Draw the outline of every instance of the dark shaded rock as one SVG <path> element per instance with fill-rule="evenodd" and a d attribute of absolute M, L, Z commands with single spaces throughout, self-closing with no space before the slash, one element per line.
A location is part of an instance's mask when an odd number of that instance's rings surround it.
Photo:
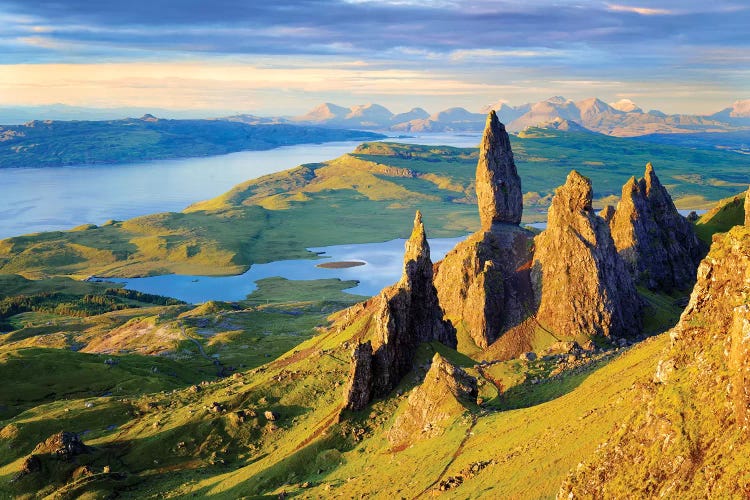
<path fill-rule="evenodd" d="M 345 397 L 345 401 L 344 408 L 351 410 L 361 410 L 368 404 L 371 399 L 372 383 L 372 347 L 370 341 L 358 344 L 353 350 L 348 381 L 344 391 Z"/>
<path fill-rule="evenodd" d="M 641 305 L 632 278 L 618 254 L 606 222 L 593 212 L 591 181 L 573 170 L 568 176 L 565 184 L 557 189 L 549 210 L 547 228 L 535 238 L 535 254 L 531 273 L 535 293 L 539 306 L 535 317 L 541 326 L 563 339 L 597 336 L 633 336 L 639 333 L 641 324 Z"/>
<path fill-rule="evenodd" d="M 20 473 L 22 475 L 30 474 L 37 472 L 41 470 L 41 461 L 38 455 L 32 454 L 25 458 L 21 466 Z"/>
<path fill-rule="evenodd" d="M 433 357 L 431 366 L 421 385 L 413 390 L 408 399 L 408 407 L 395 421 L 387 436 L 392 445 L 399 448 L 419 440 L 439 435 L 457 417 L 476 404 L 478 392 L 476 379 L 468 374 L 462 369 L 453 365 L 437 352 Z"/>
<path fill-rule="evenodd" d="M 482 228 L 488 231 L 494 223 L 501 223 L 520 224 L 523 206 L 521 184 L 514 161 L 509 138 L 504 126 L 498 119 L 494 110 L 488 114 L 483 137 L 480 147 L 479 156 L 476 172 L 476 185 L 478 204 Z"/>
<path fill-rule="evenodd" d="M 698 264 L 703 253 L 703 249 L 690 223 L 678 213 L 670 196 L 659 180 L 649 162 L 642 180 L 631 178 L 623 187 L 621 200 L 610 222 L 610 228 L 615 245 L 636 281 L 651 289 L 668 291 L 689 288 L 694 282 Z"/>
<path fill-rule="evenodd" d="M 222 413 L 226 411 L 226 407 L 220 403 L 216 402 L 214 402 L 209 406 L 209 410 L 214 413 Z"/>

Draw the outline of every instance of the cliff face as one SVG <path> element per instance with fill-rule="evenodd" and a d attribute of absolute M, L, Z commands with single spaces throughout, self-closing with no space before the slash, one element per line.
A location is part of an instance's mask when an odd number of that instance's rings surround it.
<path fill-rule="evenodd" d="M 691 298 L 676 327 L 670 332 L 671 344 L 658 364 L 653 380 L 644 385 L 641 402 L 616 436 L 601 448 L 589 463 L 583 464 L 565 481 L 558 498 L 612 497 L 721 498 L 749 497 L 750 487 L 746 474 L 750 452 L 748 408 L 750 398 L 750 226 L 737 226 L 725 234 L 716 235 L 708 255 L 700 264 Z"/>
<path fill-rule="evenodd" d="M 454 419 L 476 404 L 478 392 L 476 379 L 443 358 L 440 354 L 436 353 L 433 358 L 431 366 L 422 384 L 412 391 L 409 397 L 405 411 L 397 418 L 387 435 L 389 442 L 396 448 L 403 448 L 416 441 L 440 435 Z"/>
<path fill-rule="evenodd" d="M 651 289 L 667 290 L 689 288 L 694 282 L 696 269 L 702 253 L 701 245 L 689 222 L 678 213 L 670 196 L 659 180 L 650 162 L 642 179 L 631 178 L 622 188 L 622 197 L 613 216 L 609 222 L 612 236 L 618 251 L 636 280 Z"/>
<path fill-rule="evenodd" d="M 494 223 L 502 223 L 519 224 L 522 216 L 522 201 L 521 182 L 516 169 L 509 138 L 504 126 L 498 119 L 494 109 L 488 115 L 480 148 L 479 158 L 476 171 L 476 186 L 479 210 L 483 230 L 489 230 Z"/>
<path fill-rule="evenodd" d="M 444 320 L 443 314 L 433 282 L 433 268 L 421 214 L 417 212 L 412 233 L 405 246 L 404 269 L 400 281 L 391 287 L 384 289 L 379 296 L 372 299 L 353 314 L 358 317 L 365 318 L 372 327 L 366 332 L 371 344 L 360 344 L 354 349 L 349 381 L 345 390 L 345 407 L 354 410 L 362 409 L 373 397 L 382 397 L 392 390 L 412 367 L 414 356 L 420 343 L 438 341 L 454 349 L 457 345 L 455 330 L 449 321 Z"/>
<path fill-rule="evenodd" d="M 640 303 L 632 280 L 617 252 L 606 222 L 594 213 L 592 207 L 592 190 L 590 180 L 573 171 L 568 176 L 565 184 L 557 189 L 549 211 L 547 229 L 536 237 L 533 264 L 531 272 L 535 295 L 539 304 L 536 317 L 542 326 L 562 338 L 592 337 L 596 335 L 613 336 L 630 336 L 639 333 L 641 324 Z"/>

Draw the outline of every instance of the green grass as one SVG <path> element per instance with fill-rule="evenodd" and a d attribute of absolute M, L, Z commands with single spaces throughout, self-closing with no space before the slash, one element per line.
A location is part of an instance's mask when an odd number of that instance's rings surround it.
<path fill-rule="evenodd" d="M 745 193 L 739 193 L 741 194 L 721 200 L 710 210 L 702 216 L 696 223 L 694 227 L 699 238 L 707 244 L 711 244 L 713 234 L 726 232 L 734 226 L 744 224 L 744 203 Z"/>

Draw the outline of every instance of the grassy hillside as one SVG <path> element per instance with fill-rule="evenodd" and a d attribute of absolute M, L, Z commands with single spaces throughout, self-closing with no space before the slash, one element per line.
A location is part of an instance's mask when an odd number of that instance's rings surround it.
<path fill-rule="evenodd" d="M 352 153 L 323 163 L 302 166 L 248 181 L 212 200 L 197 203 L 180 213 L 156 214 L 101 226 L 82 226 L 76 231 L 43 233 L 6 239 L 0 242 L 0 272 L 35 277 L 59 275 L 82 277 L 93 275 L 126 277 L 170 273 L 215 275 L 241 273 L 251 264 L 287 259 L 312 257 L 306 247 L 378 241 L 407 236 L 414 211 L 420 208 L 428 222 L 431 237 L 463 235 L 478 228 L 473 182 L 477 151 L 473 149 L 366 142 Z M 750 160 L 746 155 L 714 150 L 693 150 L 590 134 L 530 130 L 523 137 L 513 138 L 513 146 L 525 193 L 525 222 L 544 220 L 552 193 L 572 167 L 592 178 L 598 206 L 615 202 L 625 181 L 632 175 L 640 175 L 646 162 L 651 161 L 680 208 L 700 208 L 745 189 L 750 180 Z"/>
<path fill-rule="evenodd" d="M 69 165 L 126 163 L 148 160 L 216 155 L 246 150 L 264 150 L 286 145 L 352 140 L 370 140 L 380 138 L 381 134 L 349 130 L 336 130 L 320 127 L 279 124 L 255 125 L 219 120 L 165 120 L 146 115 L 142 118 L 101 121 L 34 121 L 14 126 L 0 126 L 0 167 L 40 167 Z"/>
<path fill-rule="evenodd" d="M 425 211 L 430 236 L 457 235 L 477 228 L 472 184 L 476 150 L 369 142 L 345 157 L 251 180 L 215 199 L 193 205 L 181 213 L 157 214 L 102 226 L 13 238 L 0 242 L 0 310 L 6 333 L 0 336 L 0 375 L 6 383 L 0 397 L 0 496 L 82 498 L 173 498 L 189 496 L 231 498 L 286 494 L 306 498 L 378 494 L 411 498 L 443 492 L 451 498 L 551 498 L 569 473 L 615 431 L 633 410 L 633 403 L 671 340 L 664 332 L 678 321 L 682 297 L 640 291 L 647 304 L 646 334 L 655 336 L 632 347 L 616 348 L 607 342 L 585 351 L 559 346 L 540 350 L 538 359 L 497 361 L 481 352 L 456 352 L 434 343 L 421 345 L 414 368 L 386 398 L 375 401 L 362 412 L 340 414 L 352 345 L 371 325 L 342 309 L 364 299 L 341 292 L 355 283 L 336 280 L 290 281 L 277 278 L 260 280 L 256 292 L 238 303 L 208 302 L 196 307 L 158 297 L 120 291 L 108 284 L 76 281 L 64 275 L 238 272 L 254 262 L 310 256 L 304 247 L 389 238 L 406 234 L 415 208 Z M 527 198 L 527 215 L 542 217 L 551 191 L 572 165 L 593 178 L 601 198 L 620 191 L 620 185 L 653 159 L 665 184 L 690 202 L 738 192 L 741 174 L 731 173 L 743 159 L 726 152 L 692 152 L 687 155 L 702 167 L 700 179 L 684 175 L 696 168 L 677 161 L 678 149 L 586 134 L 532 131 L 513 143 Z M 444 407 L 444 427 L 413 432 L 406 441 L 395 444 L 389 434 L 400 417 L 410 411 L 410 395 L 422 382 L 435 351 L 479 380 L 477 405 Z M 69 458 L 59 451 L 64 432 L 76 432 L 86 445 Z M 714 231 L 733 221 L 731 214 Z"/>

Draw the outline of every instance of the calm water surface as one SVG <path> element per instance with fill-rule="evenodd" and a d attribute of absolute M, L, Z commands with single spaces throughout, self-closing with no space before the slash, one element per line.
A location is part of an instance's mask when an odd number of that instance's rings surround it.
<path fill-rule="evenodd" d="M 292 280 L 307 280 L 329 278 L 339 278 L 343 280 L 359 280 L 358 286 L 345 290 L 350 293 L 371 296 L 376 294 L 383 288 L 396 282 L 401 277 L 405 239 L 395 239 L 390 241 L 379 243 L 340 245 L 309 249 L 314 252 L 322 253 L 323 260 L 288 260 L 254 265 L 245 273 L 241 275 L 222 277 L 171 275 L 126 279 L 109 279 L 115 282 L 126 283 L 125 288 L 177 298 L 190 303 L 200 303 L 210 300 L 235 301 L 245 299 L 247 295 L 257 288 L 255 281 L 263 278 L 280 277 Z M 459 242 L 466 237 L 438 238 L 429 240 L 432 260 L 438 261 Z M 366 265 L 340 269 L 332 269 L 317 267 L 321 262 L 360 261 Z"/>
<path fill-rule="evenodd" d="M 218 156 L 173 160 L 162 160 L 130 164 L 69 167 L 0 169 L 0 238 L 43 231 L 63 230 L 87 223 L 100 224 L 110 219 L 122 220 L 146 214 L 168 211 L 180 211 L 192 203 L 220 195 L 239 183 L 263 175 L 291 168 L 300 164 L 326 161 L 352 151 L 361 141 L 289 146 L 266 151 L 247 151 Z M 436 134 L 411 138 L 391 139 L 395 141 L 470 147 L 478 144 L 481 135 L 448 135 Z"/>

